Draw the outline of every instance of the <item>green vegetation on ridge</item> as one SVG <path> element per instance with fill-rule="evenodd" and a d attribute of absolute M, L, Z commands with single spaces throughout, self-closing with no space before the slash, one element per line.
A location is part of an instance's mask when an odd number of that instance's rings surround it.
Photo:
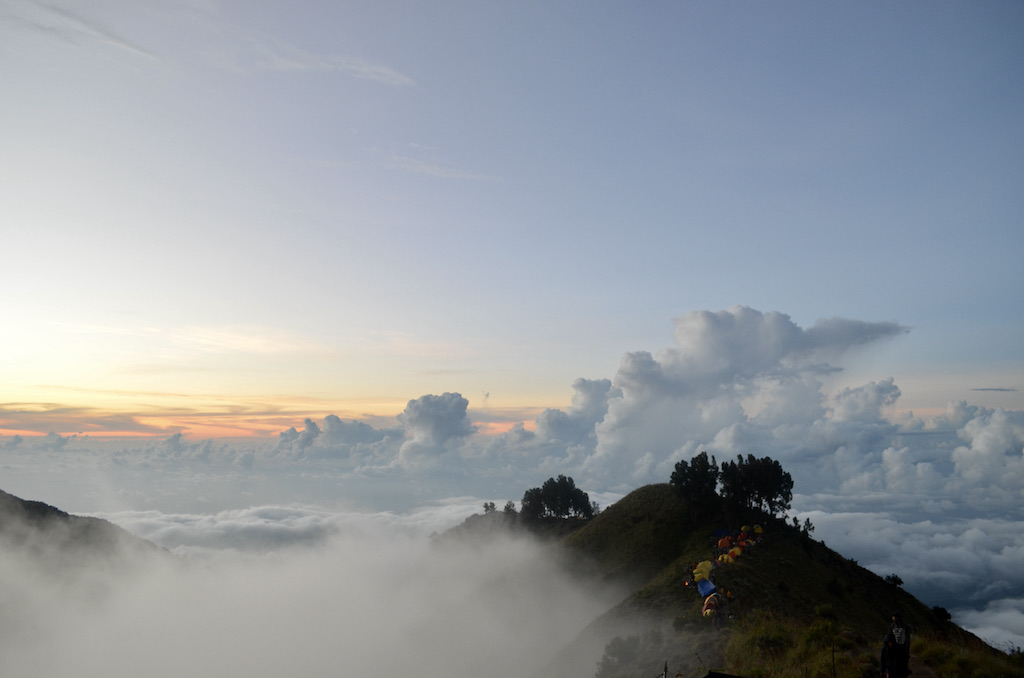
<path fill-rule="evenodd" d="M 945 610 L 929 607 L 901 588 L 809 537 L 811 532 L 759 511 L 742 512 L 733 506 L 708 515 L 695 525 L 687 505 L 670 484 L 641 487 L 611 506 L 587 524 L 561 540 L 561 545 L 592 560 L 604 576 L 641 580 L 631 594 L 593 627 L 612 628 L 616 620 L 629 620 L 636 631 L 607 645 L 597 678 L 655 676 L 667 661 L 672 675 L 702 676 L 712 668 L 748 677 L 789 676 L 854 677 L 878 676 L 878 653 L 892 610 L 901 610 L 916 634 L 912 651 L 924 676 L 1024 676 L 1024 663 L 1019 653 L 1009 656 L 990 647 L 970 633 L 951 623 Z M 693 564 L 714 556 L 717 529 L 733 529 L 745 523 L 764 525 L 764 538 L 734 562 L 714 569 L 713 576 L 717 588 L 731 595 L 720 630 L 701 616 L 702 599 L 690 581 Z M 617 650 L 634 658 L 624 662 L 615 661 Z M 931 674 L 923 673 L 932 662 Z"/>
<path fill-rule="evenodd" d="M 678 465 L 670 483 L 642 486 L 588 520 L 551 518 L 530 527 L 557 539 L 558 548 L 570 554 L 573 569 L 588 581 L 627 583 L 631 592 L 617 605 L 592 622 L 574 646 L 566 649 L 551 666 L 552 675 L 605 678 L 634 678 L 661 675 L 667 662 L 670 675 L 697 678 L 713 669 L 750 678 L 800 676 L 830 678 L 858 678 L 879 675 L 878 654 L 893 610 L 900 610 L 914 631 L 912 653 L 913 678 L 1024 677 L 1024 658 L 1019 650 L 1006 655 L 951 622 L 944 608 L 931 608 L 901 588 L 898 574 L 881 577 L 811 538 L 813 525 L 786 521 L 793 482 L 774 460 L 749 457 L 728 464 L 729 492 L 718 493 L 722 470 L 704 453 Z M 703 601 L 692 580 L 693 564 L 717 557 L 717 533 L 755 524 L 763 526 L 763 535 L 735 561 L 713 569 L 712 579 L 725 600 L 718 628 L 700 613 Z M 506 525 L 530 525 L 507 512 L 502 517 Z M 605 653 L 598 659 L 586 650 L 599 641 Z"/>

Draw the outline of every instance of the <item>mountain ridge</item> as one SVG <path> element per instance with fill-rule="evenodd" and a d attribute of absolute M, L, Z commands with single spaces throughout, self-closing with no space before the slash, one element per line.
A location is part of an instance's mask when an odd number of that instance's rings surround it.
<path fill-rule="evenodd" d="M 97 565 L 117 569 L 128 569 L 139 562 L 139 557 L 151 556 L 173 558 L 170 552 L 104 519 L 70 514 L 41 501 L 23 499 L 0 489 L 0 541 L 6 554 L 27 559 L 42 573 L 62 578 L 72 577 L 86 569 L 84 565 Z"/>
<path fill-rule="evenodd" d="M 596 619 L 552 661 L 544 676 L 615 678 L 662 675 L 667 665 L 670 675 L 701 677 L 710 669 L 751 677 L 785 676 L 862 677 L 879 675 L 878 655 L 892 612 L 899 609 L 913 629 L 915 676 L 1024 676 L 1020 654 L 1006 655 L 950 621 L 946 610 L 926 605 L 900 586 L 897 579 L 885 579 L 810 537 L 814 526 L 799 527 L 759 511 L 726 506 L 700 507 L 696 513 L 669 483 L 639 487 L 588 521 L 565 519 L 572 530 L 549 540 L 584 581 L 627 583 L 628 595 Z M 718 628 L 701 614 L 704 597 L 698 594 L 692 573 L 697 562 L 715 561 L 711 576 L 723 600 Z M 717 533 L 737 531 L 746 524 L 763 526 L 760 538 L 733 562 L 718 566 Z M 524 529 L 506 515 L 486 526 L 492 535 L 498 522 L 507 529 Z M 464 531 L 475 522 L 480 535 L 490 516 L 477 516 L 458 527 Z M 550 535 L 553 528 L 547 524 L 541 531 Z"/>

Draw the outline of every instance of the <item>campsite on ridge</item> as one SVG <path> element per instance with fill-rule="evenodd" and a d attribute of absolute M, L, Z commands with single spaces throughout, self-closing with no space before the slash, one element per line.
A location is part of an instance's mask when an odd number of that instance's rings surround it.
<path fill-rule="evenodd" d="M 588 519 L 548 510 L 538 515 L 516 515 L 508 503 L 501 513 L 489 506 L 434 541 L 483 539 L 509 531 L 528 532 L 546 541 L 553 557 L 561 558 L 578 577 L 596 582 L 623 584 L 627 592 L 619 603 L 598 618 L 550 664 L 547 675 L 610 678 L 668 675 L 698 678 L 713 670 L 739 676 L 766 678 L 774 676 L 866 677 L 879 675 L 879 651 L 893 610 L 900 610 L 913 630 L 912 660 L 919 676 L 1024 676 L 1024 657 L 1019 648 L 1003 653 L 953 623 L 946 609 L 929 606 L 901 588 L 898 575 L 880 576 L 813 539 L 813 524 L 786 520 L 793 482 L 776 461 L 751 455 L 721 465 L 703 453 L 678 464 L 669 483 L 642 486 Z"/>

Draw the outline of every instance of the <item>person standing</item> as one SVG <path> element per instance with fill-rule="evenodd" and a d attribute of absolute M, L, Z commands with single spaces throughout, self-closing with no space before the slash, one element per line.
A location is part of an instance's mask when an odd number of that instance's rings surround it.
<path fill-rule="evenodd" d="M 910 628 L 904 623 L 901 612 L 895 611 L 892 615 L 892 622 L 884 641 L 881 656 L 881 668 L 883 678 L 906 678 L 910 675 L 909 664 L 909 653 L 911 634 Z"/>

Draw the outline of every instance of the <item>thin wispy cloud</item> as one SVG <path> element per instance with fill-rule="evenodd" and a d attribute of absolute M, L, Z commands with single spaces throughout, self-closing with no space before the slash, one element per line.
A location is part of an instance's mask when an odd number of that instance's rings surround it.
<path fill-rule="evenodd" d="M 425 175 L 445 179 L 459 179 L 486 182 L 499 182 L 504 181 L 502 177 L 488 174 L 463 170 L 432 162 L 409 157 L 397 156 L 381 164 L 386 168 L 411 173 Z"/>
<path fill-rule="evenodd" d="M 70 406 L 52 403 L 0 403 L 0 428 L 14 429 L 49 434 L 72 431 L 88 434 L 101 434 L 109 432 L 134 432 L 141 435 L 148 435 L 171 432 L 168 428 L 146 424 L 139 420 L 138 415 L 106 411 L 99 408 Z"/>
<path fill-rule="evenodd" d="M 154 60 L 158 59 L 157 55 L 109 29 L 100 21 L 52 4 L 27 0 L 13 0 L 0 9 L 0 18 L 6 15 L 8 19 L 33 30 L 69 43 L 80 45 L 99 43 Z"/>
<path fill-rule="evenodd" d="M 169 336 L 174 342 L 212 352 L 238 352 L 260 354 L 272 354 L 318 350 L 323 348 L 316 343 L 275 328 L 247 327 L 208 327 L 194 326 L 170 331 Z"/>
<path fill-rule="evenodd" d="M 333 71 L 361 79 L 370 80 L 393 86 L 409 87 L 416 84 L 412 78 L 392 68 L 361 57 L 330 54 L 320 54 L 303 49 L 272 36 L 251 34 L 244 40 L 250 51 L 256 55 L 256 64 L 260 67 L 276 71 L 293 72 Z"/>
<path fill-rule="evenodd" d="M 231 352 L 268 355 L 273 354 L 326 350 L 321 344 L 281 329 L 273 327 L 228 325 L 214 326 L 193 325 L 181 327 L 174 327 L 123 325 L 101 325 L 77 323 L 53 323 L 54 328 L 69 334 L 130 337 L 146 339 L 156 343 L 169 344 L 209 353 L 222 353 Z"/>
<path fill-rule="evenodd" d="M 361 354 L 381 354 L 401 356 L 414 356 L 440 358 L 445 357 L 466 356 L 472 354 L 475 349 L 457 342 L 443 342 L 426 340 L 412 333 L 391 330 L 370 331 L 365 337 L 354 340 L 352 351 Z"/>

